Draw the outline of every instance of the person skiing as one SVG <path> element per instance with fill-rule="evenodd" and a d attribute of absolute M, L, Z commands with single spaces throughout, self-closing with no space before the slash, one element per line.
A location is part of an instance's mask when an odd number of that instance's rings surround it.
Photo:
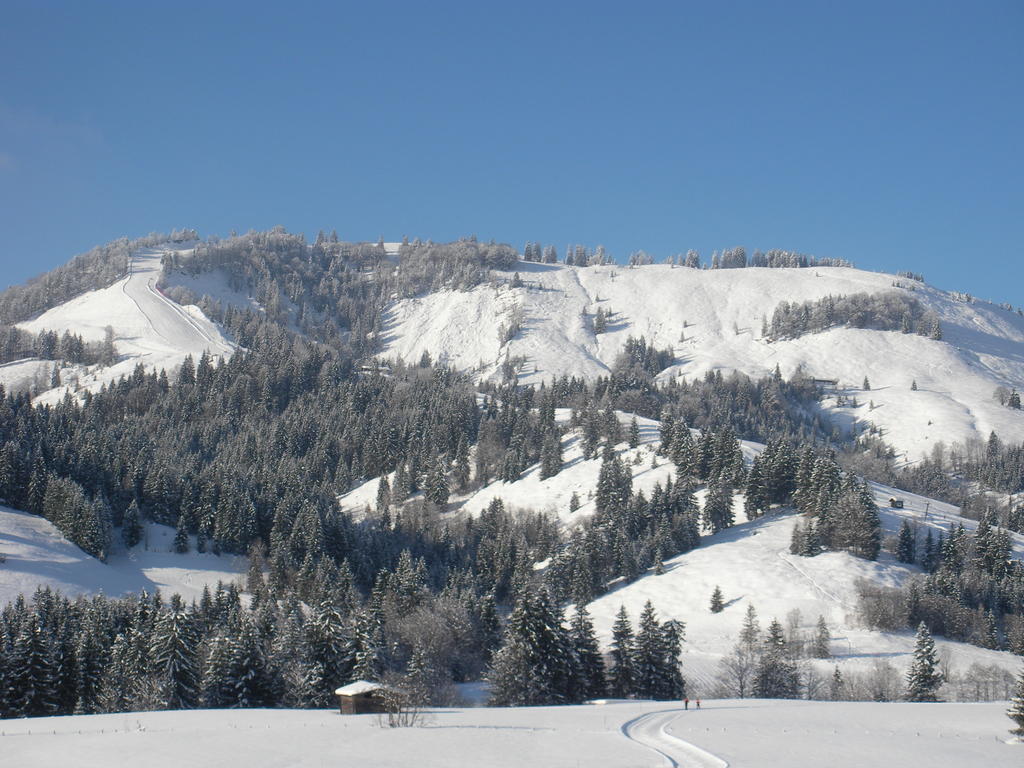
<path fill-rule="evenodd" d="M 688 697 L 684 699 L 684 710 L 688 710 L 689 703 L 689 699 Z"/>
<path fill-rule="evenodd" d="M 696 699 L 696 709 L 699 710 L 701 709 L 701 701 L 698 697 L 698 699 Z"/>

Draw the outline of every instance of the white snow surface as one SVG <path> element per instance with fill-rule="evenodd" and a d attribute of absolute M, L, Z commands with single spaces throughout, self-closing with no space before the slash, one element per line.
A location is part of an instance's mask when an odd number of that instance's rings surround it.
<path fill-rule="evenodd" d="M 883 429 L 883 436 L 913 462 L 940 440 L 949 443 L 987 437 L 991 429 L 1010 442 L 1024 441 L 1024 413 L 1000 406 L 991 396 L 997 386 L 1024 388 L 1024 317 L 984 302 L 963 303 L 948 293 L 915 281 L 849 268 L 695 270 L 664 265 L 577 267 L 519 262 L 523 287 L 482 285 L 468 292 L 444 291 L 394 302 L 387 310 L 383 354 L 416 362 L 424 352 L 483 378 L 500 378 L 502 362 L 521 356 L 527 361 L 520 370 L 521 383 L 539 383 L 564 374 L 588 378 L 607 374 L 629 336 L 643 337 L 658 348 L 672 348 L 676 361 L 661 377 L 700 377 L 710 370 L 741 371 L 756 378 L 771 373 L 777 364 L 787 379 L 801 366 L 813 377 L 839 381 L 837 394 L 856 395 L 860 407 L 836 409 L 834 399 L 825 403 L 845 421 L 868 420 Z M 761 337 L 761 324 L 782 300 L 796 302 L 863 292 L 873 294 L 896 290 L 908 292 L 942 319 L 943 341 L 895 332 L 841 328 L 771 344 Z M 504 344 L 498 330 L 516 314 L 522 315 L 522 331 Z M 605 334 L 592 333 L 592 319 L 598 308 L 615 313 Z M 871 392 L 859 390 L 865 377 L 870 378 Z"/>
<path fill-rule="evenodd" d="M 183 555 L 173 552 L 174 529 L 163 525 L 147 524 L 143 541 L 127 552 L 122 547 L 113 552 L 104 563 L 87 554 L 70 542 L 45 518 L 0 506 L 0 554 L 5 559 L 0 565 L 0 606 L 6 605 L 22 594 L 28 600 L 38 587 L 51 587 L 70 597 L 102 593 L 112 597 L 144 590 L 152 593 L 158 590 L 167 596 L 178 592 L 186 601 L 200 598 L 204 585 L 214 588 L 219 580 L 225 583 L 238 582 L 248 567 L 247 557 L 199 554 L 193 550 Z"/>
<path fill-rule="evenodd" d="M 143 249 L 133 254 L 128 275 L 107 288 L 85 293 L 51 309 L 32 320 L 19 324 L 23 329 L 36 333 L 44 330 L 67 331 L 81 335 L 85 341 L 103 341 L 107 325 L 113 327 L 118 363 L 104 369 L 96 366 L 66 368 L 61 372 L 63 386 L 44 392 L 37 398 L 38 402 L 58 402 L 69 392 L 76 393 L 83 389 L 98 390 L 102 385 L 131 374 L 140 362 L 149 370 L 166 369 L 170 374 L 188 354 L 197 360 L 204 351 L 216 358 L 230 356 L 236 347 L 196 306 L 180 306 L 163 295 L 157 285 L 162 269 L 161 258 L 172 246 Z M 191 249 L 174 246 L 174 250 L 184 253 Z"/>
<path fill-rule="evenodd" d="M 252 768 L 318 768 L 329 765 L 387 768 L 410 765 L 426 768 L 494 768 L 598 766 L 616 768 L 760 766 L 855 768 L 886 765 L 943 768 L 1020 766 L 1024 745 L 1009 743 L 1006 703 L 932 704 L 724 700 L 704 702 L 702 710 L 682 711 L 678 702 L 625 702 L 561 707 L 452 709 L 430 709 L 421 727 L 382 728 L 376 715 L 343 716 L 326 710 L 218 710 L 133 713 L 9 720 L 0 723 L 5 766 L 63 766 L 70 761 L 81 768 L 139 764 L 154 768 L 245 766 Z"/>

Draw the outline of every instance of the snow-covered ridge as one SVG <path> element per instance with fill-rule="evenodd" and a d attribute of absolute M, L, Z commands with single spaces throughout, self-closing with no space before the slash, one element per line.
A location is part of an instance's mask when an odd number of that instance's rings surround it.
<path fill-rule="evenodd" d="M 837 408 L 835 398 L 825 402 L 845 420 L 868 420 L 882 429 L 884 437 L 911 460 L 919 459 L 936 441 L 957 442 L 986 437 L 993 429 L 1005 440 L 1024 441 L 1024 412 L 1011 410 L 993 401 L 995 387 L 1024 388 L 1024 317 L 984 302 L 965 303 L 950 293 L 892 275 L 845 268 L 697 270 L 666 265 L 578 267 L 519 262 L 522 287 L 482 285 L 465 292 L 445 291 L 392 303 L 386 314 L 383 355 L 415 361 L 424 353 L 485 378 L 500 378 L 504 362 L 522 358 L 519 381 L 536 384 L 564 374 L 589 378 L 607 374 L 630 336 L 643 337 L 658 348 L 672 348 L 676 361 L 661 377 L 700 377 L 710 370 L 738 370 L 754 377 L 768 375 L 777 365 L 787 378 L 800 367 L 815 378 L 838 381 L 838 393 L 857 397 L 857 408 Z M 943 341 L 898 332 L 842 328 L 771 343 L 761 337 L 762 322 L 781 301 L 802 302 L 832 296 L 892 291 L 908 293 L 941 318 Z M 614 313 L 605 333 L 594 335 L 592 321 L 599 308 Z M 499 331 L 517 317 L 522 329 L 508 342 Z M 873 389 L 860 390 L 866 376 Z"/>
<path fill-rule="evenodd" d="M 88 292 L 50 309 L 35 319 L 19 324 L 21 328 L 34 333 L 48 330 L 78 334 L 86 341 L 102 342 L 108 326 L 113 329 L 117 362 L 110 367 L 80 366 L 67 367 L 60 372 L 62 386 L 46 391 L 37 399 L 41 402 L 57 402 L 68 392 L 77 393 L 85 389 L 94 390 L 131 373 L 140 362 L 148 370 L 174 370 L 188 354 L 196 359 L 205 352 L 214 357 L 231 356 L 236 346 L 196 306 L 180 306 L 161 293 L 158 283 L 162 270 L 162 257 L 167 250 L 189 251 L 188 245 L 174 244 L 163 247 L 142 249 L 132 255 L 128 275 L 107 288 Z M 0 383 L 15 384 L 27 377 L 40 377 L 41 369 L 52 370 L 52 362 L 28 361 L 0 371 Z"/>

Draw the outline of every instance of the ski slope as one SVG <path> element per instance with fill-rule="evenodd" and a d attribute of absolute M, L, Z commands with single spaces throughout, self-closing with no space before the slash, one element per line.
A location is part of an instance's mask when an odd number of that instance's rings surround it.
<path fill-rule="evenodd" d="M 0 606 L 6 605 L 20 594 L 29 599 L 38 587 L 51 587 L 69 597 L 99 594 L 114 596 L 145 590 L 151 593 L 160 590 L 166 597 L 178 592 L 187 601 L 198 600 L 205 585 L 215 587 L 218 581 L 239 583 L 248 566 L 247 557 L 220 556 L 192 551 L 184 555 L 173 552 L 174 529 L 163 525 L 146 524 L 144 540 L 128 552 L 119 544 L 104 564 L 70 543 L 47 519 L 0 506 L 0 554 L 4 559 L 0 564 Z"/>
<path fill-rule="evenodd" d="M 877 424 L 886 439 L 912 461 L 929 452 L 935 441 L 960 442 L 997 432 L 1005 441 L 1024 441 L 1024 413 L 1000 406 L 991 396 L 997 386 L 1024 388 L 1024 317 L 984 302 L 963 303 L 944 291 L 891 275 L 846 268 L 696 270 L 665 265 L 577 267 L 520 262 L 517 267 L 524 286 L 482 285 L 465 292 L 445 291 L 392 303 L 386 313 L 383 354 L 416 362 L 424 352 L 483 378 L 500 378 L 504 362 L 522 357 L 518 380 L 535 384 L 563 375 L 591 378 L 608 374 L 629 336 L 643 337 L 658 348 L 674 350 L 675 364 L 661 373 L 661 378 L 701 377 L 709 371 L 741 371 L 756 378 L 771 373 L 777 365 L 787 379 L 802 367 L 811 377 L 839 381 L 826 405 L 846 426 L 856 421 Z M 895 332 L 840 328 L 770 344 L 761 335 L 762 322 L 782 300 L 797 302 L 862 292 L 873 294 L 896 290 L 908 293 L 941 318 L 944 341 Z M 605 334 L 592 333 L 592 320 L 599 307 L 615 313 Z M 504 343 L 499 329 L 519 315 L 522 331 Z M 835 395 L 857 396 L 858 408 L 837 408 Z M 865 376 L 871 381 L 871 391 L 860 390 Z"/>
<path fill-rule="evenodd" d="M 79 334 L 86 342 L 103 342 L 108 325 L 113 329 L 117 363 L 107 368 L 75 366 L 60 371 L 63 386 L 42 393 L 37 402 L 59 402 L 68 391 L 74 394 L 84 389 L 95 391 L 105 384 L 131 374 L 140 362 L 147 370 L 166 369 L 170 374 L 188 354 L 197 360 L 205 351 L 215 358 L 230 356 L 236 347 L 196 306 L 180 306 L 163 295 L 157 286 L 162 269 L 161 259 L 167 248 L 150 248 L 134 253 L 130 261 L 129 274 L 109 287 L 85 293 L 18 326 L 34 333 L 46 330 Z"/>
<path fill-rule="evenodd" d="M 703 710 L 681 711 L 678 702 L 626 702 L 560 707 L 453 709 L 431 709 L 421 727 L 392 729 L 381 727 L 375 715 L 344 716 L 326 710 L 222 710 L 132 713 L 0 721 L 4 765 L 103 768 L 113 765 L 145 765 L 151 768 L 246 766 L 250 768 L 321 768 L 327 766 L 450 768 L 561 768 L 579 766 L 610 768 L 717 768 L 747 766 L 762 768 L 860 768 L 885 765 L 943 768 L 1019 766 L 1024 758 L 1024 745 L 1008 743 L 1011 721 L 1004 716 L 1005 703 L 963 704 L 845 703 L 790 701 L 723 700 L 704 703 Z"/>

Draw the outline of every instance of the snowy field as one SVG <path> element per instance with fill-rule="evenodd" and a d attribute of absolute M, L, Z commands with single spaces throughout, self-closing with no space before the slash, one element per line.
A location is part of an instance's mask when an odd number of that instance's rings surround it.
<path fill-rule="evenodd" d="M 101 593 L 112 597 L 143 590 L 152 593 L 159 589 L 166 597 L 178 592 L 188 601 L 200 598 L 204 585 L 214 587 L 220 580 L 226 584 L 240 580 L 248 566 L 247 557 L 195 553 L 179 554 L 172 551 L 174 528 L 148 523 L 144 540 L 128 552 L 121 545 L 103 564 L 66 540 L 49 521 L 34 515 L 0 506 L 0 555 L 5 559 L 0 565 L 0 606 L 5 605 L 22 593 L 29 599 L 38 586 L 49 586 L 70 597 Z"/>
<path fill-rule="evenodd" d="M 106 289 L 88 292 L 49 310 L 38 317 L 18 326 L 34 333 L 46 330 L 79 334 L 87 342 L 103 342 L 107 325 L 114 329 L 114 343 L 119 362 L 107 368 L 76 366 L 61 371 L 63 386 L 42 394 L 36 402 L 59 402 L 67 392 L 76 392 L 82 389 L 96 390 L 105 383 L 130 375 L 140 362 L 149 370 L 166 369 L 170 374 L 188 354 L 197 360 L 205 350 L 213 357 L 231 356 L 235 348 L 214 323 L 207 319 L 197 307 L 179 305 L 166 298 L 156 286 L 162 270 L 161 259 L 165 249 L 153 248 L 139 251 L 132 255 L 129 275 Z"/>
<path fill-rule="evenodd" d="M 962 303 L 945 292 L 905 278 L 899 282 L 914 289 L 893 287 L 896 276 L 847 268 L 698 270 L 654 265 L 632 269 L 616 266 L 582 268 L 521 262 L 517 266 L 524 284 L 521 288 L 482 286 L 466 292 L 445 291 L 393 303 L 386 314 L 384 354 L 416 362 L 425 350 L 434 357 L 485 378 L 500 378 L 503 361 L 522 356 L 521 383 L 539 383 L 564 374 L 590 378 L 607 373 L 629 336 L 643 336 L 658 348 L 672 348 L 677 362 L 661 376 L 695 378 L 714 370 L 739 370 L 758 378 L 779 367 L 787 379 L 801 366 L 813 377 L 839 381 L 833 398 L 825 402 L 844 422 L 870 421 L 883 429 L 885 438 L 912 461 L 927 453 L 936 441 L 952 442 L 985 437 L 994 429 L 1005 441 L 1024 441 L 1024 412 L 1003 408 L 991 398 L 997 386 L 1024 388 L 1024 317 L 984 302 Z M 798 302 L 861 292 L 873 294 L 896 290 L 912 296 L 941 317 L 944 341 L 893 332 L 842 328 L 769 344 L 761 336 L 762 320 L 782 301 Z M 598 308 L 615 313 L 605 334 L 594 335 L 590 324 Z M 518 312 L 523 330 L 504 344 L 499 331 Z M 858 398 L 858 408 L 836 407 L 835 394 Z M 871 391 L 860 390 L 865 377 L 870 378 Z"/>
<path fill-rule="evenodd" d="M 1006 704 L 900 704 L 727 700 L 705 702 L 702 711 L 681 711 L 678 703 L 632 702 L 541 708 L 431 710 L 421 728 L 383 729 L 374 715 L 346 716 L 323 710 L 236 710 L 141 713 L 45 718 L 0 722 L 0 766 L 107 768 L 113 765 L 143 765 L 154 768 L 245 766 L 249 768 L 320 768 L 328 766 L 455 768 L 462 766 L 553 768 L 595 766 L 606 768 L 722 768 L 726 766 L 863 768 L 867 766 L 922 766 L 948 768 L 1020 766 L 1024 761 L 1024 744 L 1008 744 L 1011 721 L 1003 714 Z"/>

